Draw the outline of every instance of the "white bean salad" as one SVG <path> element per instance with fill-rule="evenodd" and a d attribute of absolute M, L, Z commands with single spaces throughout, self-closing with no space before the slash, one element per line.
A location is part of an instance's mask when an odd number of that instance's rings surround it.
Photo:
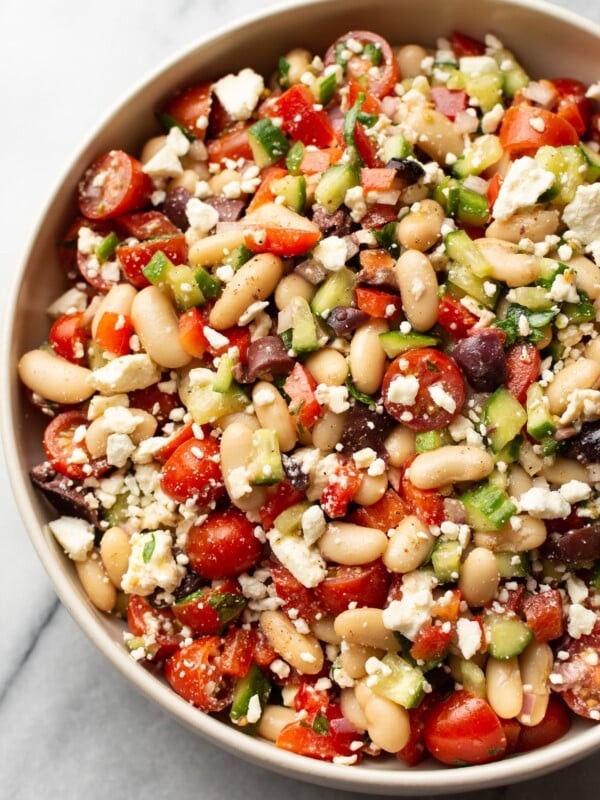
<path fill-rule="evenodd" d="M 291 752 L 344 765 L 391 754 L 408 767 L 432 757 L 450 766 L 479 764 L 540 747 L 565 735 L 574 715 L 600 720 L 600 336 L 600 83 L 586 86 L 574 77 L 530 78 L 514 55 L 491 33 L 482 42 L 457 31 L 431 49 L 412 42 L 393 47 L 377 32 L 351 30 L 320 55 L 299 47 L 282 56 L 269 79 L 250 68 L 181 89 L 157 109 L 157 132 L 135 155 L 116 148 L 97 157 L 78 183 L 79 211 L 58 247 L 69 288 L 49 306 L 49 339 L 20 358 L 18 372 L 32 402 L 51 418 L 42 437 L 46 460 L 31 469 L 31 478 L 57 510 L 48 527 L 71 560 L 93 606 L 128 621 L 123 644 L 142 665 L 157 670 L 183 699 Z"/>

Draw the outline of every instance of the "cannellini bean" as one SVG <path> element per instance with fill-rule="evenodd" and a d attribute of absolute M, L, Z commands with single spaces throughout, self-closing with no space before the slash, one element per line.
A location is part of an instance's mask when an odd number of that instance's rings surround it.
<path fill-rule="evenodd" d="M 312 54 L 304 48 L 295 48 L 285 54 L 284 58 L 287 63 L 288 67 L 286 74 L 288 84 L 292 85 L 300 82 L 303 75 L 310 70 L 313 58 Z"/>
<path fill-rule="evenodd" d="M 350 370 L 353 382 L 359 391 L 369 394 L 373 393 L 380 388 L 386 366 L 386 356 L 379 339 L 380 334 L 388 331 L 388 324 L 383 320 L 373 319 L 358 328 L 352 339 L 350 347 Z"/>
<path fill-rule="evenodd" d="M 588 358 L 581 358 L 564 367 L 561 371 L 556 374 L 553 380 L 546 389 L 550 413 L 560 416 L 567 408 L 570 396 L 575 389 L 589 389 L 596 388 L 600 382 L 600 363 Z"/>
<path fill-rule="evenodd" d="M 484 236 L 503 240 L 517 244 L 523 239 L 527 238 L 534 242 L 542 242 L 546 236 L 556 233 L 560 220 L 560 212 L 555 209 L 545 209 L 539 208 L 528 212 L 515 214 L 506 220 L 494 220 L 487 226 Z"/>
<path fill-rule="evenodd" d="M 418 454 L 410 466 L 409 479 L 414 486 L 421 489 L 431 489 L 440 487 L 448 484 L 466 481 L 478 481 L 489 475 L 494 470 L 494 459 L 480 447 L 465 445 L 447 445 Z"/>
<path fill-rule="evenodd" d="M 575 271 L 575 283 L 577 288 L 586 292 L 592 301 L 600 298 L 600 267 L 590 259 L 584 256 L 578 255 L 572 257 L 568 263 L 569 268 Z"/>
<path fill-rule="evenodd" d="M 523 468 L 518 464 L 511 464 L 508 473 L 508 482 L 507 489 L 510 496 L 518 499 L 527 491 L 533 487 L 533 480 Z"/>
<path fill-rule="evenodd" d="M 324 452 L 331 451 L 339 441 L 344 428 L 347 415 L 346 413 L 338 414 L 327 409 L 317 421 L 314 425 L 312 431 L 312 442 L 315 447 Z M 356 502 L 362 503 L 362 501 L 357 499 Z"/>
<path fill-rule="evenodd" d="M 89 384 L 88 379 L 91 374 L 90 370 L 62 358 L 47 350 L 36 349 L 25 353 L 19 360 L 17 369 L 21 381 L 34 393 L 50 401 L 68 405 L 72 405 L 83 402 L 94 394 L 94 388 Z"/>
<path fill-rule="evenodd" d="M 120 526 L 113 526 L 107 530 L 103 534 L 99 549 L 101 559 L 107 574 L 111 581 L 117 589 L 121 589 L 121 581 L 123 576 L 127 570 L 131 550 L 129 536 Z"/>
<path fill-rule="evenodd" d="M 358 505 L 367 506 L 373 505 L 381 499 L 385 493 L 388 487 L 388 477 L 386 472 L 380 475 L 370 475 L 364 472 L 363 474 L 360 486 L 353 499 Z"/>
<path fill-rule="evenodd" d="M 543 520 L 534 518 L 527 514 L 513 516 L 500 530 L 493 532 L 485 532 L 475 531 L 473 538 L 476 547 L 486 548 L 494 552 L 505 552 L 518 553 L 532 550 L 542 545 L 548 535 Z"/>
<path fill-rule="evenodd" d="M 188 258 L 189 263 L 193 266 L 207 266 L 221 263 L 224 257 L 233 250 L 244 242 L 244 234 L 242 229 L 236 229 L 225 232 L 205 237 L 195 242 L 189 249 Z"/>
<path fill-rule="evenodd" d="M 584 483 L 588 483 L 588 473 L 586 467 L 582 464 L 574 459 L 557 456 L 551 464 L 545 464 L 540 473 L 549 483 L 560 485 L 564 484 L 572 480 L 576 480 Z"/>
<path fill-rule="evenodd" d="M 492 600 L 497 591 L 500 579 L 500 574 L 497 560 L 493 553 L 485 547 L 475 547 L 467 556 L 461 565 L 458 585 L 464 599 L 470 606 L 480 607 Z"/>
<path fill-rule="evenodd" d="M 515 656 L 505 660 L 490 657 L 487 662 L 485 670 L 487 699 L 496 714 L 505 719 L 510 719 L 515 717 L 520 713 L 523 702 L 523 689 L 518 658 Z"/>
<path fill-rule="evenodd" d="M 353 688 L 344 688 L 340 694 L 340 707 L 344 717 L 350 721 L 358 731 L 365 731 L 367 727 L 367 721 L 363 711 L 357 699 Z"/>
<path fill-rule="evenodd" d="M 266 381 L 260 381 L 255 384 L 252 393 L 253 403 L 256 415 L 261 427 L 276 430 L 280 449 L 283 452 L 287 452 L 295 446 L 297 439 L 297 433 L 296 426 L 289 413 L 287 404 L 281 395 L 274 386 Z"/>
<path fill-rule="evenodd" d="M 208 182 L 212 193 L 219 196 L 223 191 L 224 187 L 230 184 L 240 184 L 242 180 L 242 176 L 240 172 L 232 169 L 224 169 L 211 177 Z"/>
<path fill-rule="evenodd" d="M 150 358 L 162 367 L 169 369 L 175 369 L 184 366 L 191 361 L 191 356 L 184 350 L 180 342 L 179 335 L 178 317 L 168 297 L 156 286 L 148 286 L 141 290 L 134 298 L 131 309 L 131 315 L 134 328 Z"/>
<path fill-rule="evenodd" d="M 441 238 L 441 230 L 445 215 L 444 210 L 440 204 L 431 199 L 425 199 L 420 202 L 407 214 L 398 223 L 396 235 L 399 243 L 405 248 L 425 252 L 434 246 Z"/>
<path fill-rule="evenodd" d="M 400 71 L 400 75 L 404 78 L 412 78 L 422 73 L 422 62 L 427 56 L 427 52 L 422 46 L 415 44 L 408 44 L 400 47 L 395 51 L 396 58 Z"/>
<path fill-rule="evenodd" d="M 476 240 L 476 245 L 491 266 L 491 278 L 504 282 L 510 287 L 516 287 L 525 286 L 531 283 L 539 277 L 541 268 L 539 259 L 533 255 L 518 252 L 518 245 L 501 239 L 483 237 Z"/>
<path fill-rule="evenodd" d="M 385 697 L 380 696 L 373 692 L 365 698 L 365 694 L 357 694 L 357 698 L 362 708 L 367 724 L 367 730 L 372 742 L 386 752 L 395 753 L 407 744 L 410 734 L 410 719 L 406 709 Z"/>
<path fill-rule="evenodd" d="M 416 432 L 402 425 L 397 425 L 388 435 L 384 441 L 384 446 L 389 458 L 389 462 L 390 466 L 398 468 L 403 466 L 408 459 L 415 454 L 415 442 Z"/>
<path fill-rule="evenodd" d="M 528 475 L 533 476 L 537 475 L 540 472 L 544 465 L 543 459 L 533 448 L 533 444 L 526 439 L 524 439 L 519 449 L 519 463 L 527 473 Z"/>
<path fill-rule="evenodd" d="M 220 419 L 215 423 L 222 431 L 235 422 L 243 424 L 250 428 L 253 432 L 264 426 L 261 426 L 255 414 L 253 413 L 239 412 L 235 412 L 218 418 Z"/>
<path fill-rule="evenodd" d="M 584 348 L 584 357 L 600 362 L 600 336 L 597 337 L 587 342 Z"/>
<path fill-rule="evenodd" d="M 283 728 L 288 724 L 294 721 L 295 717 L 295 713 L 293 709 L 278 705 L 268 704 L 264 708 L 258 724 L 257 731 L 258 735 L 269 741 L 275 742 Z"/>
<path fill-rule="evenodd" d="M 94 551 L 87 560 L 75 562 L 75 567 L 81 583 L 92 604 L 100 610 L 108 613 L 112 611 L 116 603 L 117 595 L 115 586 L 111 581 L 106 571 L 103 563 L 97 551 Z"/>
<path fill-rule="evenodd" d="M 85 438 L 86 447 L 93 458 L 104 456 L 107 451 L 108 437 L 113 431 L 107 425 L 103 415 L 93 420 L 88 427 Z M 127 410 L 135 419 L 136 425 L 134 430 L 128 434 L 133 444 L 137 445 L 141 442 L 151 437 L 155 433 L 157 426 L 157 419 L 151 414 L 141 409 L 135 409 L 131 408 Z"/>
<path fill-rule="evenodd" d="M 274 294 L 274 299 L 278 310 L 281 310 L 289 306 L 294 297 L 301 297 L 310 301 L 315 293 L 316 287 L 300 275 L 296 273 L 290 273 L 282 278 L 277 285 Z"/>
<path fill-rule="evenodd" d="M 366 675 L 366 663 L 369 658 L 373 657 L 382 658 L 383 652 L 379 649 L 350 642 L 345 642 L 341 652 L 340 661 L 343 670 L 351 679 L 358 679 Z"/>
<path fill-rule="evenodd" d="M 341 641 L 341 637 L 335 632 L 334 624 L 335 618 L 332 616 L 325 616 L 315 620 L 311 625 L 311 630 L 318 639 L 329 644 L 339 645 Z"/>
<path fill-rule="evenodd" d="M 519 663 L 524 693 L 533 697 L 533 706 L 527 714 L 522 712 L 516 717 L 522 725 L 531 726 L 537 725 L 543 718 L 547 709 L 550 691 L 549 676 L 552 670 L 553 660 L 553 653 L 548 643 L 541 643 L 533 640 L 519 657 Z"/>
<path fill-rule="evenodd" d="M 464 149 L 464 137 L 457 132 L 452 122 L 444 115 L 434 109 L 416 106 L 409 110 L 405 120 L 407 126 L 417 134 L 417 145 L 429 156 L 440 164 L 445 165 L 449 154 L 457 156 L 461 155 Z"/>
<path fill-rule="evenodd" d="M 319 539 L 318 546 L 321 553 L 326 560 L 345 565 L 358 565 L 368 563 L 380 557 L 384 552 L 388 543 L 386 534 L 377 529 L 344 522 L 330 522 L 325 533 Z"/>
<path fill-rule="evenodd" d="M 94 338 L 100 320 L 103 314 L 108 311 L 118 314 L 130 315 L 133 301 L 137 293 L 137 289 L 133 285 L 126 283 L 113 285 L 99 304 L 95 312 L 91 325 L 91 333 Z"/>
<path fill-rule="evenodd" d="M 189 167 L 184 169 L 181 175 L 175 177 L 169 182 L 168 189 L 170 190 L 181 187 L 185 188 L 193 197 L 199 178 L 198 172 L 193 168 Z M 182 165 L 187 166 L 185 163 L 188 159 L 181 159 Z"/>
<path fill-rule="evenodd" d="M 325 384 L 329 386 L 340 386 L 344 384 L 348 374 L 348 362 L 342 353 L 330 347 L 326 347 L 310 355 L 303 364 L 306 368 L 316 380 L 317 384 Z"/>
<path fill-rule="evenodd" d="M 167 139 L 166 135 L 160 135 L 147 140 L 142 149 L 140 160 L 142 164 L 146 164 L 149 161 L 165 146 Z"/>
<path fill-rule="evenodd" d="M 428 557 L 435 542 L 435 538 L 426 524 L 413 515 L 409 515 L 400 522 L 390 537 L 386 550 L 383 556 L 383 562 L 390 571 L 396 573 L 406 573 L 417 569 Z"/>
<path fill-rule="evenodd" d="M 377 608 L 362 607 L 354 609 L 348 609 L 337 616 L 334 625 L 336 631 L 346 642 L 364 645 L 386 651 L 390 650 L 395 652 L 399 649 L 399 645 L 392 631 L 385 628 L 383 623 L 382 610 Z"/>
<path fill-rule="evenodd" d="M 407 319 L 416 331 L 428 331 L 437 321 L 439 303 L 438 292 L 438 284 L 435 271 L 429 259 L 423 253 L 416 249 L 409 249 L 404 252 L 396 262 L 395 273 L 402 301 L 403 309 Z"/>
<path fill-rule="evenodd" d="M 238 323 L 241 316 L 253 303 L 263 301 L 271 295 L 283 274 L 283 264 L 280 257 L 267 253 L 256 255 L 243 265 L 225 287 L 221 295 L 215 303 L 209 314 L 210 325 L 217 330 L 223 330 Z"/>
<path fill-rule="evenodd" d="M 312 675 L 320 672 L 324 662 L 324 655 L 318 640 L 313 635 L 300 633 L 286 615 L 280 611 L 262 611 L 260 618 L 260 625 L 273 649 L 286 661 L 300 673 Z"/>
<path fill-rule="evenodd" d="M 247 470 L 251 456 L 253 433 L 252 429 L 243 423 L 239 422 L 233 422 L 222 432 L 220 447 L 221 465 L 224 483 L 232 503 L 242 510 L 246 511 L 256 509 L 263 505 L 267 497 L 265 487 L 249 487 L 244 493 L 240 493 L 240 484 L 244 485 L 247 480 Z"/>

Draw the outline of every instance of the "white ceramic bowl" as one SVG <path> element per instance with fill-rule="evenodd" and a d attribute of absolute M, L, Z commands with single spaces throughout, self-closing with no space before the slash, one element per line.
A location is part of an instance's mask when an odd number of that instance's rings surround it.
<path fill-rule="evenodd" d="M 272 770 L 315 783 L 359 792 L 404 795 L 442 794 L 516 782 L 562 767 L 600 747 L 600 728 L 577 719 L 567 737 L 545 748 L 496 763 L 462 769 L 447 769 L 430 760 L 415 769 L 404 769 L 396 759 L 366 761 L 359 767 L 348 768 L 301 757 L 275 748 L 272 744 L 246 736 L 187 704 L 166 685 L 131 659 L 122 645 L 121 624 L 93 609 L 77 579 L 72 566 L 43 526 L 51 517 L 50 508 L 29 483 L 28 469 L 43 458 L 41 445 L 42 417 L 25 403 L 15 374 L 18 355 L 38 345 L 47 335 L 46 307 L 63 289 L 63 275 L 55 255 L 55 243 L 75 213 L 75 186 L 85 167 L 98 155 L 114 146 L 135 152 L 154 130 L 153 111 L 173 90 L 201 79 L 211 79 L 247 66 L 269 75 L 281 54 L 299 44 L 321 54 L 332 41 L 350 29 L 371 29 L 385 35 L 391 43 L 416 42 L 434 46 L 436 38 L 457 29 L 478 38 L 491 31 L 515 52 L 533 77 L 569 75 L 590 83 L 597 80 L 600 27 L 559 8 L 532 0 L 355 0 L 309 0 L 252 17 L 201 40 L 165 64 L 120 102 L 82 147 L 52 195 L 18 273 L 5 322 L 3 338 L 1 415 L 6 457 L 19 509 L 34 545 L 60 597 L 86 634 L 130 682 L 192 730 L 244 758 Z"/>

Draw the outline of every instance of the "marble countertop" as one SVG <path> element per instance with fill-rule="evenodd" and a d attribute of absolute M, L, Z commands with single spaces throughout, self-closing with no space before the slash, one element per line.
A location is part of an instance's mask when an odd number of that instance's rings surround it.
<path fill-rule="evenodd" d="M 314 796 L 315 787 L 274 775 L 238 760 L 191 734 L 129 686 L 81 632 L 59 602 L 27 538 L 11 494 L 4 461 L 0 459 L 0 507 L 3 519 L 0 575 L 0 800 L 27 800 L 41 796 L 54 800 L 194 796 L 207 800 L 288 796 L 300 800 Z M 0 164 L 5 188 L 0 195 L 1 240 L 0 298 L 4 298 L 15 266 L 48 194 L 83 136 L 130 84 L 138 82 L 151 67 L 200 34 L 268 5 L 284 6 L 287 0 L 126 0 L 108 0 L 93 5 L 70 0 L 22 0 L 18 3 L 0 2 L 0 29 L 3 33 L 0 85 L 4 121 L 0 130 Z M 596 794 L 597 761 L 591 757 L 569 768 L 521 785 L 480 792 L 481 800 L 552 798 L 568 794 L 584 799 Z M 560 4 L 600 22 L 599 0 L 561 0 Z M 318 788 L 320 800 L 357 796 Z"/>

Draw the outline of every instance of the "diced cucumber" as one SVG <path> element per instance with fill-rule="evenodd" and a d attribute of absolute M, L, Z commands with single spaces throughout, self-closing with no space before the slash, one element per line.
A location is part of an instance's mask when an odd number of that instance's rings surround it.
<path fill-rule="evenodd" d="M 288 141 L 280 128 L 276 126 L 270 118 L 266 117 L 259 120 L 247 129 L 247 134 L 248 140 L 256 164 L 261 168 L 271 165 L 287 154 L 290 146 Z"/>
<path fill-rule="evenodd" d="M 494 454 L 495 462 L 513 463 L 519 459 L 520 449 L 522 441 L 522 436 L 518 435 L 495 455 Z"/>
<path fill-rule="evenodd" d="M 415 707 L 419 705 L 424 695 L 425 679 L 423 673 L 418 667 L 412 666 L 400 656 L 394 653 L 387 652 L 381 661 L 390 671 L 389 675 L 379 671 L 369 677 L 369 686 L 375 693 L 387 698 L 407 709 Z"/>
<path fill-rule="evenodd" d="M 209 272 L 202 267 L 197 267 L 194 273 L 195 280 L 206 299 L 214 299 L 221 293 L 221 283 L 213 277 Z"/>
<path fill-rule="evenodd" d="M 445 445 L 452 444 L 453 441 L 447 428 L 444 428 L 435 430 L 418 432 L 415 438 L 415 448 L 417 454 L 438 448 Z"/>
<path fill-rule="evenodd" d="M 90 339 L 87 344 L 86 348 L 87 362 L 88 367 L 92 370 L 99 369 L 107 364 L 108 360 L 105 355 L 105 350 L 101 348 L 95 340 Z M 48 344 L 40 347 L 40 349 L 45 349 L 52 350 L 51 346 Z"/>
<path fill-rule="evenodd" d="M 229 714 L 230 720 L 244 732 L 251 735 L 255 733 L 258 727 L 259 721 L 248 722 L 248 715 L 250 710 L 252 698 L 257 696 L 261 714 L 267 703 L 272 687 L 270 679 L 254 662 L 246 675 L 236 681 L 234 689 L 232 703 Z"/>
<path fill-rule="evenodd" d="M 481 227 L 489 220 L 489 204 L 486 197 L 467 188 L 455 178 L 446 177 L 434 188 L 433 199 L 440 203 L 448 216 L 453 217 L 464 224 Z"/>
<path fill-rule="evenodd" d="M 151 258 L 142 271 L 147 280 L 151 283 L 157 286 L 166 282 L 168 270 L 173 265 L 169 258 L 160 250 L 154 253 Z"/>
<path fill-rule="evenodd" d="M 343 203 L 346 193 L 349 189 L 359 184 L 359 176 L 357 170 L 350 164 L 335 164 L 327 169 L 322 175 L 315 189 L 315 200 L 319 204 L 329 213 L 335 213 Z"/>
<path fill-rule="evenodd" d="M 305 147 L 302 142 L 298 141 L 290 149 L 286 157 L 286 167 L 291 175 L 296 175 L 300 173 L 300 166 L 304 157 Z"/>
<path fill-rule="evenodd" d="M 389 358 L 394 358 L 401 353 L 413 349 L 425 347 L 433 347 L 437 345 L 438 341 L 437 337 L 413 332 L 405 334 L 400 331 L 389 331 L 378 335 L 379 339 L 386 354 Z"/>
<path fill-rule="evenodd" d="M 285 206 L 298 213 L 303 212 L 306 204 L 306 180 L 304 175 L 288 175 L 276 180 L 271 183 L 271 189 L 277 197 L 282 197 Z"/>
<path fill-rule="evenodd" d="M 519 434 L 522 428 L 527 423 L 527 414 L 524 408 L 508 390 L 500 386 L 490 397 L 484 410 L 483 423 L 487 429 L 487 434 L 494 452 L 498 453 Z"/>
<path fill-rule="evenodd" d="M 492 165 L 499 161 L 504 152 L 499 139 L 496 135 L 490 134 L 485 134 L 476 138 L 471 146 L 466 149 L 463 153 L 456 161 L 452 167 L 452 172 L 455 177 L 460 178 L 464 178 L 470 175 L 478 175 Z"/>
<path fill-rule="evenodd" d="M 512 52 L 504 49 L 494 51 L 493 56 L 497 62 L 500 68 L 503 81 L 503 92 L 506 97 L 511 98 L 521 89 L 526 87 L 530 82 L 529 76 L 520 64 L 516 60 Z"/>
<path fill-rule="evenodd" d="M 245 244 L 241 244 L 223 257 L 222 262 L 223 264 L 231 267 L 234 271 L 238 271 L 242 266 L 254 256 L 254 254 Z"/>
<path fill-rule="evenodd" d="M 390 160 L 395 159 L 401 160 L 412 156 L 413 152 L 410 144 L 402 134 L 395 134 L 386 138 L 383 143 L 381 153 L 383 162 L 387 164 Z"/>
<path fill-rule="evenodd" d="M 465 90 L 469 96 L 475 101 L 483 113 L 489 111 L 497 104 L 502 102 L 502 92 L 504 81 L 499 70 L 494 72 L 490 71 L 476 74 L 468 75 L 466 81 Z M 461 59 L 461 72 L 463 67 L 464 59 Z"/>
<path fill-rule="evenodd" d="M 345 267 L 341 269 L 329 274 L 317 290 L 311 301 L 311 309 L 316 315 L 321 316 L 325 315 L 334 308 L 340 306 L 351 306 L 354 302 L 354 289 L 356 282 L 356 278 L 355 273 Z"/>
<path fill-rule="evenodd" d="M 497 562 L 501 579 L 508 580 L 515 578 L 522 578 L 527 575 L 529 567 L 529 558 L 527 553 L 496 552 L 494 553 Z"/>
<path fill-rule="evenodd" d="M 531 310 L 538 311 L 552 309 L 554 302 L 545 287 L 541 286 L 526 286 L 515 288 L 511 290 L 511 294 L 512 302 Z"/>
<path fill-rule="evenodd" d="M 460 682 L 465 690 L 479 697 L 486 698 L 486 683 L 485 674 L 481 667 L 471 660 L 461 659 L 459 668 L 460 674 Z"/>
<path fill-rule="evenodd" d="M 298 354 L 310 352 L 317 350 L 319 346 L 317 330 L 315 320 L 308 302 L 304 297 L 297 296 L 292 299 L 292 349 Z"/>
<path fill-rule="evenodd" d="M 286 509 L 277 516 L 274 521 L 274 527 L 283 535 L 291 535 L 298 534 L 301 530 L 301 524 L 302 516 L 306 510 L 310 507 L 311 503 L 308 501 L 303 501 Z"/>
<path fill-rule="evenodd" d="M 539 383 L 535 382 L 528 387 L 526 400 L 527 422 L 527 430 L 528 434 L 538 441 L 552 435 L 556 430 L 556 425 L 549 409 L 548 399 Z"/>
<path fill-rule="evenodd" d="M 491 474 L 487 478 L 489 484 L 504 491 L 506 491 L 508 484 L 508 478 L 506 470 L 501 471 L 495 467 Z"/>
<path fill-rule="evenodd" d="M 234 363 L 232 358 L 227 354 L 225 354 L 220 357 L 217 371 L 213 383 L 213 388 L 215 392 L 224 393 L 229 390 L 233 381 L 233 367 Z"/>
<path fill-rule="evenodd" d="M 311 86 L 311 90 L 314 95 L 317 102 L 323 105 L 327 105 L 333 97 L 337 87 L 337 76 L 335 71 L 333 71 L 328 74 L 321 77 L 314 81 Z"/>
<path fill-rule="evenodd" d="M 431 560 L 435 575 L 440 583 L 456 582 L 459 576 L 462 548 L 458 540 L 445 539 L 439 538 L 435 544 L 431 556 Z"/>
<path fill-rule="evenodd" d="M 586 158 L 581 148 L 575 145 L 564 145 L 557 148 L 547 145 L 539 148 L 535 155 L 535 159 L 542 168 L 551 172 L 555 175 L 554 185 L 548 194 L 541 198 L 551 200 L 555 204 L 565 205 L 573 200 L 577 187 L 584 182 L 587 166 Z"/>
<path fill-rule="evenodd" d="M 586 182 L 592 183 L 597 181 L 600 177 L 600 154 L 596 152 L 586 145 L 582 143 L 580 147 L 585 160 L 586 170 L 584 177 Z"/>
<path fill-rule="evenodd" d="M 277 434 L 273 429 L 261 428 L 254 432 L 252 439 L 252 448 L 249 469 L 250 481 L 254 486 L 269 485 L 281 482 L 284 477 L 283 469 Z"/>
<path fill-rule="evenodd" d="M 479 531 L 491 531 L 498 530 L 518 511 L 516 506 L 502 489 L 485 481 L 466 491 L 460 498 L 465 508 L 466 520 L 471 527 Z"/>
<path fill-rule="evenodd" d="M 488 647 L 489 655 L 496 659 L 503 660 L 520 655 L 533 638 L 533 631 L 520 618 L 503 615 L 488 614 L 485 618 L 485 624 L 488 631 L 489 642 Z"/>
<path fill-rule="evenodd" d="M 473 274 L 480 278 L 486 278 L 492 273 L 492 267 L 474 242 L 464 230 L 456 230 L 448 233 L 444 240 L 446 252 L 450 259 L 464 266 L 468 267 Z"/>
<path fill-rule="evenodd" d="M 195 279 L 194 271 L 189 265 L 171 265 L 168 269 L 166 279 L 170 290 L 178 310 L 184 311 L 194 306 L 202 305 L 205 301 L 204 295 Z"/>
<path fill-rule="evenodd" d="M 583 290 L 578 290 L 578 294 L 580 299 L 578 303 L 563 303 L 561 307 L 561 312 L 567 317 L 569 325 L 578 325 L 585 322 L 593 322 L 596 318 L 596 311 L 587 294 Z"/>
<path fill-rule="evenodd" d="M 460 297 L 466 295 L 473 298 L 485 307 L 493 310 L 497 303 L 501 292 L 501 288 L 499 284 L 489 279 L 484 279 L 477 276 L 466 265 L 454 262 L 449 265 L 448 272 L 448 287 L 452 292 Z M 487 292 L 491 289 L 491 293 Z"/>
<path fill-rule="evenodd" d="M 100 264 L 102 264 L 110 260 L 115 255 L 116 249 L 119 243 L 119 240 L 116 233 L 112 232 L 103 238 L 96 248 L 95 254 Z"/>
<path fill-rule="evenodd" d="M 250 404 L 250 399 L 239 385 L 233 382 L 226 392 L 216 392 L 211 385 L 191 385 L 187 396 L 186 404 L 194 422 L 200 426 L 210 422 L 214 422 L 225 415 L 242 411 Z"/>
<path fill-rule="evenodd" d="M 107 527 L 114 527 L 123 525 L 127 521 L 129 512 L 128 509 L 130 502 L 128 493 L 124 493 L 122 494 L 118 494 L 115 501 L 110 508 L 102 510 L 102 519 L 108 523 Z"/>

